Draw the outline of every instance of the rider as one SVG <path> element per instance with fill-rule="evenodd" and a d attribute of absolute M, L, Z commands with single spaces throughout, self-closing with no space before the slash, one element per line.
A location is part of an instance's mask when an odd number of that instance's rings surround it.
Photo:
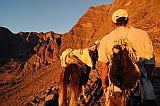
<path fill-rule="evenodd" d="M 144 67 L 148 69 L 146 69 L 150 73 L 154 71 L 149 69 L 153 69 L 150 67 L 153 67 L 155 63 L 154 54 L 152 43 L 146 31 L 141 30 L 133 27 L 127 27 L 128 19 L 128 14 L 126 10 L 122 9 L 119 9 L 115 11 L 112 16 L 112 25 L 114 30 L 110 33 L 102 38 L 100 42 L 98 54 L 99 54 L 99 58 L 98 59 L 101 63 L 101 72 L 102 86 L 104 90 L 106 98 L 106 106 L 114 106 L 114 104 L 120 105 L 122 101 L 120 100 L 122 99 L 121 94 L 122 93 L 121 89 L 115 86 L 114 88 L 113 88 L 116 95 L 114 99 L 110 100 L 109 89 L 111 88 L 107 88 L 106 81 L 106 79 L 108 75 L 108 66 L 107 64 L 109 63 L 112 53 L 112 49 L 114 45 L 114 42 L 127 37 L 128 41 L 131 43 L 138 53 L 140 58 L 142 62 Z M 145 103 L 149 105 L 150 105 L 150 103 L 154 106 L 156 98 L 154 93 L 152 84 L 151 83 L 149 84 L 151 89 L 146 89 L 146 91 L 145 92 L 147 101 Z M 143 81 L 145 82 L 147 81 Z M 145 84 L 147 83 L 143 83 Z"/>

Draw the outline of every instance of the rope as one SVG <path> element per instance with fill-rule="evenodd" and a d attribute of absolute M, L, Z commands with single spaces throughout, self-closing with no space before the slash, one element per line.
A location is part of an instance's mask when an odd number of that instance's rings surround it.
<path fill-rule="evenodd" d="M 81 69 L 85 72 L 83 73 L 87 73 L 87 70 L 85 64 L 80 60 L 79 59 L 79 58 L 73 55 L 72 56 L 68 57 L 74 61 L 70 61 L 72 62 L 68 64 L 76 64 L 81 68 L 83 68 Z"/>

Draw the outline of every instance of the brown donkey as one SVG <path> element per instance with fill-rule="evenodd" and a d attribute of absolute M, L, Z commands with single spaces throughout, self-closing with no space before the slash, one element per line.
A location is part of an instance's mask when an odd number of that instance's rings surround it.
<path fill-rule="evenodd" d="M 68 57 L 73 60 L 75 61 L 70 62 L 64 67 L 64 71 L 61 73 L 59 83 L 59 106 L 68 106 L 66 105 L 73 106 L 77 106 L 81 91 L 82 91 L 82 86 L 86 84 L 89 78 L 89 75 L 92 68 L 95 68 L 96 61 L 98 57 L 98 55 L 97 44 L 95 47 L 95 45 L 88 49 L 88 51 L 89 55 L 92 61 L 92 66 L 87 66 L 89 65 L 83 62 L 85 61 L 81 61 L 81 59 L 77 56 L 73 55 Z M 85 51 L 81 50 L 82 53 L 85 53 L 83 52 Z M 87 58 L 85 56 L 86 60 L 87 62 Z M 69 100 L 68 102 L 68 98 L 69 96 Z M 66 55 L 65 58 L 66 60 Z M 83 93 L 84 95 L 84 90 Z M 69 90 L 69 94 L 68 92 Z M 68 88 L 70 89 L 67 89 Z"/>

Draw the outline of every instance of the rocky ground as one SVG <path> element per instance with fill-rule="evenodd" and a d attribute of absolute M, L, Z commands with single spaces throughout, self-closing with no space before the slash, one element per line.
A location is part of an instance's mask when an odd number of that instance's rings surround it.
<path fill-rule="evenodd" d="M 47 90 L 47 89 L 56 87 L 57 89 L 58 87 L 58 83 L 59 75 L 61 71 L 58 65 L 56 67 L 52 65 L 51 66 L 47 66 L 41 69 L 38 73 L 36 72 L 32 72 L 29 76 L 24 79 L 20 79 L 20 81 L 18 82 L 11 82 L 10 80 L 9 84 L 1 85 L 0 92 L 0 101 L 1 106 L 22 106 L 26 105 L 32 101 L 34 101 L 34 99 L 38 97 L 38 98 L 42 98 L 43 95 L 45 98 L 45 94 L 44 94 Z"/>

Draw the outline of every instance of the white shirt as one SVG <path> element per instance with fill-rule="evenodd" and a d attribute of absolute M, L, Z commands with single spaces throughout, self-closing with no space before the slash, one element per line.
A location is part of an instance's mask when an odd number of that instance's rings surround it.
<path fill-rule="evenodd" d="M 99 48 L 98 52 L 99 56 L 98 60 L 102 62 L 108 63 L 110 58 L 110 55 L 112 55 L 112 49 L 115 44 L 115 42 L 119 41 L 119 40 L 127 38 L 129 42 L 129 44 L 130 42 L 136 51 L 137 51 L 140 58 L 144 59 L 146 64 L 153 64 L 155 63 L 154 54 L 152 43 L 146 31 L 145 31 L 138 29 L 137 29 L 133 27 L 127 28 L 129 27 L 117 27 L 116 29 L 109 34 L 105 36 L 101 39 Z"/>

